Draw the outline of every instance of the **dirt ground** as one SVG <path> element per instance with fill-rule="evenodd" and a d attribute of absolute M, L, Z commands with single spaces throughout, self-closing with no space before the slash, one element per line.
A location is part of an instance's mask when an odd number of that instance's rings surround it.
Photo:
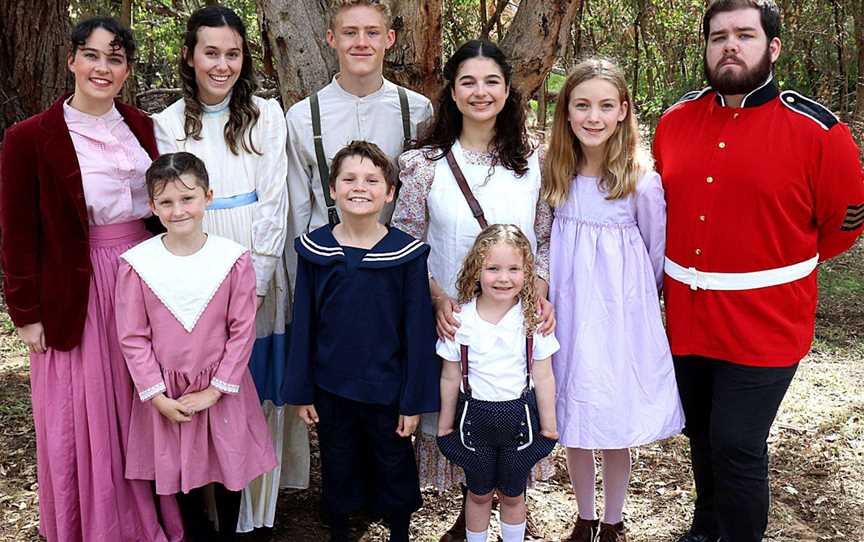
<path fill-rule="evenodd" d="M 864 245 L 860 242 L 852 252 L 822 266 L 816 338 L 785 399 L 770 436 L 772 505 L 766 541 L 864 541 Z M 0 541 L 39 541 L 34 439 L 29 399 L 28 364 L 5 313 L 0 324 Z M 625 512 L 630 539 L 635 542 L 670 542 L 688 526 L 694 497 L 686 438 L 680 437 L 634 450 L 631 490 Z M 312 489 L 283 495 L 279 501 L 277 522 L 272 538 L 274 542 L 327 540 L 327 532 L 318 521 L 318 490 L 320 483 L 317 458 L 313 458 Z M 557 540 L 569 533 L 575 504 L 569 486 L 563 454 L 559 447 L 554 454 L 558 472 L 550 482 L 538 484 L 528 492 L 529 505 L 548 539 Z M 412 539 L 435 542 L 455 517 L 459 502 L 455 491 L 440 495 L 424 492 L 425 506 L 412 518 Z M 368 542 L 386 540 L 386 528 L 375 523 L 356 527 L 358 538 Z"/>

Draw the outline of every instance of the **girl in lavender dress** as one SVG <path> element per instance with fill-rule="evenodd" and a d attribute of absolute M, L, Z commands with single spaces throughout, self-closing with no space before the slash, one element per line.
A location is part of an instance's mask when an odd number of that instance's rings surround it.
<path fill-rule="evenodd" d="M 561 444 L 567 447 L 567 462 L 578 506 L 578 518 L 568 541 L 591 542 L 598 535 L 601 542 L 626 542 L 623 520 L 623 508 L 630 475 L 630 448 L 678 434 L 684 426 L 670 351 L 661 320 L 658 292 L 662 284 L 665 235 L 665 202 L 660 178 L 653 170 L 649 154 L 640 146 L 638 128 L 623 74 L 617 66 L 605 60 L 589 59 L 576 66 L 561 91 L 543 178 L 543 197 L 555 210 L 550 249 L 550 297 L 556 309 L 561 350 L 552 358 L 557 388 L 556 411 Z M 603 452 L 604 516 L 602 524 L 595 516 L 595 448 Z"/>

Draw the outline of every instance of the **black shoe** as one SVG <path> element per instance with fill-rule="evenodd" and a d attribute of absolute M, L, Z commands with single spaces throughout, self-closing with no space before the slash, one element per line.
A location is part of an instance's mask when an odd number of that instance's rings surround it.
<path fill-rule="evenodd" d="M 699 532 L 695 532 L 691 530 L 679 538 L 677 542 L 723 542 L 721 538 L 715 535 L 711 535 Z"/>

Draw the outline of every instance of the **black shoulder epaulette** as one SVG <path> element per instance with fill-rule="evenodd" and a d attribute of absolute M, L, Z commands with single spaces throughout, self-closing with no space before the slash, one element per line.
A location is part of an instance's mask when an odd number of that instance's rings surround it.
<path fill-rule="evenodd" d="M 788 90 L 781 92 L 780 97 L 782 103 L 791 110 L 810 119 L 820 125 L 823 129 L 828 130 L 840 122 L 835 114 L 819 103 L 794 91 Z"/>
<path fill-rule="evenodd" d="M 708 92 L 712 90 L 710 86 L 704 88 L 700 90 L 691 91 L 685 94 L 678 99 L 673 106 L 686 102 L 696 100 L 702 97 Z"/>

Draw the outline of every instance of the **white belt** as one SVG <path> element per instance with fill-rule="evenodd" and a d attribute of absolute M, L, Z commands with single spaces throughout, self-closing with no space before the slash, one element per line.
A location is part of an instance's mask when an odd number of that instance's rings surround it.
<path fill-rule="evenodd" d="M 701 289 L 706 290 L 747 290 L 774 286 L 795 281 L 808 276 L 818 265 L 819 258 L 818 254 L 811 259 L 787 266 L 760 271 L 739 273 L 702 272 L 692 267 L 686 268 L 665 257 L 664 272 L 671 278 L 688 285 L 693 290 Z"/>

